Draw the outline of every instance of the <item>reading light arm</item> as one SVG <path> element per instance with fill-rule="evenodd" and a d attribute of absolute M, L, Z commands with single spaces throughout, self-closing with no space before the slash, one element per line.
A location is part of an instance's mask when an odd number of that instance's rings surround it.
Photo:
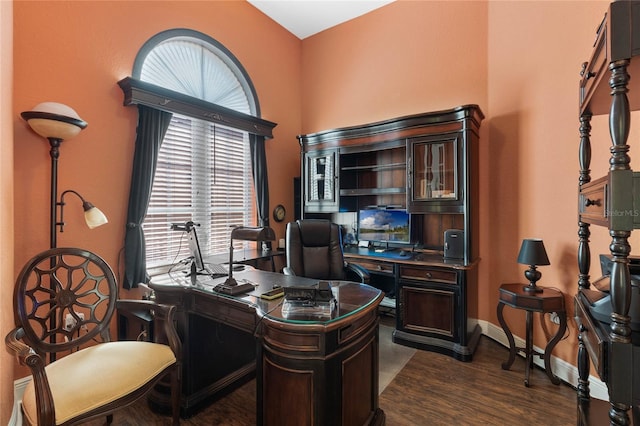
<path fill-rule="evenodd" d="M 102 225 L 108 222 L 108 221 L 105 215 L 91 203 L 87 201 L 77 192 L 73 190 L 65 190 L 61 195 L 60 201 L 55 203 L 55 205 L 60 207 L 60 221 L 56 220 L 52 227 L 54 230 L 56 226 L 60 226 L 60 232 L 64 232 L 64 217 L 63 213 L 65 204 L 64 198 L 67 193 L 74 193 L 82 202 L 85 215 L 85 221 L 87 222 L 87 226 L 91 229 Z"/>

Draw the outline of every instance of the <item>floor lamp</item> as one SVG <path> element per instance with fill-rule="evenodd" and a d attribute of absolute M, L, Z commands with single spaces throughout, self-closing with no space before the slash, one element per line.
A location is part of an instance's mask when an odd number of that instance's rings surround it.
<path fill-rule="evenodd" d="M 57 196 L 57 191 L 59 147 L 64 140 L 74 137 L 87 125 L 72 108 L 62 104 L 51 102 L 45 102 L 36 106 L 30 111 L 22 112 L 21 116 L 35 133 L 47 139 L 50 144 L 51 170 L 50 207 L 50 248 L 57 248 L 57 227 L 60 226 L 60 232 L 63 232 L 63 219 L 64 196 L 69 193 L 75 194 L 82 201 L 85 212 L 85 220 L 91 229 L 109 222 L 104 214 L 75 191 L 69 190 L 63 192 L 59 202 Z M 53 315 L 50 319 L 50 328 L 55 331 L 59 321 Z M 56 355 L 53 351 L 50 355 L 50 362 L 55 361 Z M 56 333 L 52 333 L 50 338 L 52 342 L 56 341 Z M 53 257 L 50 264 L 52 268 L 56 266 L 56 262 Z M 58 206 L 60 207 L 60 222 L 57 214 Z M 61 319 L 59 327 L 65 323 Z M 51 286 L 56 285 L 52 281 Z"/>
<path fill-rule="evenodd" d="M 108 222 L 106 216 L 98 209 L 86 200 L 76 191 L 68 190 L 63 192 L 59 202 L 57 191 L 59 149 L 62 142 L 75 136 L 88 125 L 72 108 L 62 104 L 53 102 L 45 102 L 36 106 L 30 111 L 22 112 L 21 116 L 35 133 L 47 139 L 50 144 L 51 170 L 50 215 L 50 248 L 57 248 L 57 226 L 62 233 L 64 224 L 63 217 L 64 198 L 67 193 L 72 193 L 81 199 L 85 213 L 85 220 L 89 228 L 92 229 Z M 60 222 L 56 212 L 60 206 Z"/>

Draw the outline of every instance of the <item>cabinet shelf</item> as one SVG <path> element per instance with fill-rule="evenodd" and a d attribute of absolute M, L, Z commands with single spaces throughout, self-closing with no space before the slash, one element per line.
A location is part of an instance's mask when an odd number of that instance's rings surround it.
<path fill-rule="evenodd" d="M 345 166 L 340 169 L 343 171 L 378 171 L 396 169 L 406 169 L 406 163 L 402 163 L 382 164 L 369 165 L 353 166 Z"/>
<path fill-rule="evenodd" d="M 368 188 L 346 189 L 340 189 L 340 196 L 349 196 L 372 195 L 400 194 L 406 193 L 406 188 L 402 187 L 403 188 Z"/>

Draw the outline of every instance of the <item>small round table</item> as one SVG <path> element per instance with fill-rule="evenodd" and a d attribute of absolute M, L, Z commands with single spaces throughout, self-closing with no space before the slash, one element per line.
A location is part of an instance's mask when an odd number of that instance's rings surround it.
<path fill-rule="evenodd" d="M 525 378 L 524 384 L 528 387 L 530 370 L 533 364 L 533 356 L 539 356 L 544 359 L 545 371 L 552 383 L 558 385 L 562 381 L 552 373 L 550 360 L 552 351 L 555 346 L 560 340 L 566 331 L 567 327 L 567 320 L 563 294 L 558 290 L 538 286 L 542 291 L 537 293 L 524 290 L 525 284 L 502 284 L 499 290 L 500 298 L 497 309 L 498 319 L 509 341 L 510 351 L 508 360 L 502 364 L 502 369 L 509 370 L 515 360 L 517 352 L 524 352 L 526 357 Z M 543 354 L 533 349 L 533 312 L 547 313 L 556 312 L 560 321 L 558 331 L 547 344 Z M 503 310 L 505 305 L 518 309 L 526 310 L 526 344 L 524 348 L 516 346 L 514 338 L 503 317 Z"/>

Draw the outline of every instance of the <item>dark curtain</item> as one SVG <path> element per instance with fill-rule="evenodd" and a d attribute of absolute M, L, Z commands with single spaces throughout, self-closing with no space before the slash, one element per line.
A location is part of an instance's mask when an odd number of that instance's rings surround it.
<path fill-rule="evenodd" d="M 132 172 L 131 185 L 128 206 L 124 253 L 125 270 L 123 287 L 129 289 L 137 287 L 138 283 L 146 283 L 150 280 L 145 267 L 146 251 L 142 224 L 147 212 L 157 161 L 159 150 L 171 120 L 173 114 L 138 104 L 138 110 L 139 116 Z"/>
<path fill-rule="evenodd" d="M 251 153 L 252 167 L 252 171 L 253 175 L 259 226 L 269 226 L 269 193 L 267 167 L 265 148 L 265 137 L 252 134 L 249 135 Z M 267 248 L 271 248 L 271 242 L 266 242 Z"/>

